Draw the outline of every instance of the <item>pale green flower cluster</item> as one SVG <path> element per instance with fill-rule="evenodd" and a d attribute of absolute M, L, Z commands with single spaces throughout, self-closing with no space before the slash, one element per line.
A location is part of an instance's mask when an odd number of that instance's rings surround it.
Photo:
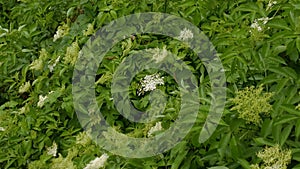
<path fill-rule="evenodd" d="M 153 54 L 153 55 L 152 59 L 155 60 L 156 63 L 158 63 L 165 59 L 168 54 L 168 52 L 166 48 L 166 46 L 164 46 L 163 49 L 158 48 L 158 47 L 153 49 L 151 48 L 152 49 L 147 49 L 147 51 Z"/>
<path fill-rule="evenodd" d="M 47 94 L 46 96 L 40 95 L 39 96 L 39 100 L 37 104 L 37 107 L 41 107 L 39 108 L 43 107 L 45 102 L 48 98 Z"/>
<path fill-rule="evenodd" d="M 280 145 L 277 145 L 273 147 L 267 147 L 262 151 L 258 152 L 257 155 L 259 158 L 263 160 L 263 163 L 260 167 L 259 164 L 251 165 L 251 169 L 287 169 L 287 166 L 290 162 L 292 157 L 291 154 L 292 154 L 291 150 L 283 150 L 278 146 Z"/>
<path fill-rule="evenodd" d="M 77 156 L 77 152 L 69 152 L 67 156 L 67 157 L 64 158 L 61 154 L 56 158 L 52 159 L 49 167 L 48 164 L 46 164 L 45 160 L 39 160 L 33 161 L 28 164 L 28 169 L 77 169 L 76 165 L 73 164 L 72 157 L 73 159 L 76 154 Z M 50 153 L 49 155 L 51 155 Z"/>
<path fill-rule="evenodd" d="M 58 27 L 55 35 L 54 36 L 53 42 L 54 42 L 60 38 L 68 34 L 70 28 L 69 28 L 68 24 L 66 24 L 64 23 L 63 25 Z"/>
<path fill-rule="evenodd" d="M 178 38 L 179 40 L 186 41 L 189 39 L 191 39 L 195 36 L 193 36 L 193 32 L 190 30 L 186 28 L 185 28 L 180 32 L 180 36 Z"/>
<path fill-rule="evenodd" d="M 43 69 L 45 60 L 48 58 L 48 54 L 46 50 L 44 48 L 40 51 L 39 58 L 33 61 L 30 65 L 30 69 L 33 70 L 41 70 Z"/>
<path fill-rule="evenodd" d="M 86 165 L 87 166 L 83 169 L 98 169 L 104 167 L 106 162 L 109 157 L 106 153 L 100 156 L 101 157 L 96 157 L 94 160 L 90 161 L 90 163 Z"/>
<path fill-rule="evenodd" d="M 163 128 L 161 124 L 161 122 L 158 122 L 154 125 L 156 126 L 151 127 L 149 131 L 148 132 L 148 137 L 150 137 L 154 135 L 152 134 L 158 131 L 161 131 Z"/>
<path fill-rule="evenodd" d="M 76 166 L 74 165 L 72 160 L 73 156 L 68 154 L 69 155 L 65 158 L 60 154 L 59 153 L 59 157 L 52 160 L 51 166 L 50 169 L 76 169 Z"/>
<path fill-rule="evenodd" d="M 49 63 L 48 67 L 51 73 L 52 71 L 53 73 L 54 68 L 58 63 L 60 59 L 60 57 L 59 55 L 51 65 L 49 61 Z"/>
<path fill-rule="evenodd" d="M 156 73 L 157 74 L 147 75 L 140 81 L 141 85 L 141 87 L 139 88 L 137 92 L 138 96 L 140 96 L 142 95 L 146 92 L 155 90 L 157 85 L 164 85 L 164 77 L 160 77 L 160 74 Z"/>
<path fill-rule="evenodd" d="M 270 0 L 268 3 L 266 10 L 266 11 L 270 10 L 273 6 L 277 4 L 277 1 Z"/>
<path fill-rule="evenodd" d="M 89 130 L 79 133 L 76 137 L 76 144 L 70 148 L 68 149 L 68 153 L 65 157 L 60 153 L 58 151 L 58 146 L 54 141 L 51 147 L 46 147 L 47 151 L 47 155 L 54 157 L 51 160 L 50 164 L 46 164 L 46 161 L 41 159 L 39 160 L 33 161 L 28 164 L 28 168 L 31 169 L 38 169 L 36 168 L 43 169 L 79 169 L 79 166 L 78 166 L 73 162 L 76 157 L 81 156 L 88 154 L 90 154 L 97 148 L 93 143 L 91 137 L 91 131 Z M 84 169 L 98 169 L 102 167 L 104 167 L 106 162 L 109 157 L 105 152 L 103 155 L 99 157 L 95 157 L 95 159 L 90 161 L 90 162 L 85 165 Z"/>
<path fill-rule="evenodd" d="M 87 26 L 87 29 L 83 31 L 83 34 L 86 36 L 92 35 L 95 31 L 94 29 L 94 25 L 91 23 L 90 22 Z"/>
<path fill-rule="evenodd" d="M 54 141 L 52 146 L 47 148 L 47 154 L 55 157 L 57 156 L 57 149 L 58 147 L 56 143 Z"/>
<path fill-rule="evenodd" d="M 64 58 L 64 63 L 66 64 L 71 63 L 71 65 L 75 65 L 75 63 L 77 59 L 79 52 L 80 49 L 78 44 L 75 40 L 75 42 L 73 42 L 71 46 L 68 47 Z"/>
<path fill-rule="evenodd" d="M 30 81 L 26 82 L 22 85 L 19 87 L 19 93 L 24 93 L 28 91 L 29 91 L 29 90 L 31 86 L 30 82 L 28 82 Z"/>
<path fill-rule="evenodd" d="M 76 144 L 84 146 L 84 147 L 90 145 L 92 141 L 91 138 L 91 131 L 89 130 L 90 131 L 86 131 L 79 133 L 76 137 Z"/>
<path fill-rule="evenodd" d="M 251 123 L 258 124 L 262 121 L 261 120 L 260 114 L 263 113 L 268 114 L 272 107 L 269 103 L 271 97 L 272 97 L 273 93 L 263 93 L 263 87 L 261 86 L 257 87 L 259 88 L 254 88 L 254 86 L 250 86 L 252 87 L 247 87 L 243 90 L 242 91 L 238 91 L 236 97 L 229 100 L 231 100 L 235 105 L 230 109 L 232 110 L 236 110 L 239 114 L 239 118 L 246 120 L 247 123 Z"/>

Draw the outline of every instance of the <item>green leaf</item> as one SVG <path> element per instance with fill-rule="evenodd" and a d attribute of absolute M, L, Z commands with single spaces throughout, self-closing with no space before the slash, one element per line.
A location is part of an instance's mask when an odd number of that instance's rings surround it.
<path fill-rule="evenodd" d="M 297 79 L 298 76 L 295 70 L 289 67 L 270 67 L 269 70 L 273 72 L 281 75 L 286 77 L 290 77 L 294 79 Z"/>
<path fill-rule="evenodd" d="M 273 121 L 273 120 L 266 119 L 266 121 L 265 119 L 262 125 L 261 132 L 261 136 L 262 134 L 263 138 L 265 138 L 272 133 Z"/>
<path fill-rule="evenodd" d="M 287 54 L 289 57 L 293 62 L 297 62 L 297 61 L 299 58 L 299 53 L 297 49 L 296 39 L 288 43 L 287 48 Z"/>
<path fill-rule="evenodd" d="M 280 119 L 274 123 L 275 126 L 278 125 L 292 122 L 292 121 L 300 118 L 300 117 L 295 116 L 291 115 L 285 115 L 287 116 L 280 117 Z"/>
<path fill-rule="evenodd" d="M 237 142 L 237 140 L 235 136 L 233 135 L 231 138 L 230 143 L 229 142 L 230 146 L 231 155 L 234 156 L 232 157 L 236 159 L 240 157 L 241 153 L 240 155 L 239 147 L 240 148 Z"/>
<path fill-rule="evenodd" d="M 244 159 L 239 158 L 238 161 L 239 164 L 245 169 L 250 169 L 250 165 L 249 162 Z"/>
<path fill-rule="evenodd" d="M 276 87 L 276 93 L 281 93 L 282 89 L 286 86 L 287 82 L 289 82 L 290 79 L 286 78 L 284 78 L 280 80 L 279 81 Z"/>
<path fill-rule="evenodd" d="M 284 129 L 281 134 L 280 144 L 281 146 L 284 145 L 284 144 L 286 141 L 291 132 L 294 125 L 292 124 L 290 125 L 289 125 L 286 127 Z"/>
<path fill-rule="evenodd" d="M 295 134 L 297 141 L 300 136 L 300 119 L 298 119 L 295 124 Z"/>
<path fill-rule="evenodd" d="M 229 133 L 224 136 L 222 138 L 220 142 L 220 145 L 218 151 L 220 154 L 221 158 L 222 158 L 226 155 L 228 144 L 230 140 L 231 136 L 231 133 Z"/>
<path fill-rule="evenodd" d="M 175 157 L 174 161 L 172 163 L 171 169 L 178 169 L 180 165 L 184 159 L 186 155 L 188 152 L 188 150 L 186 150 L 186 146 L 187 142 L 183 141 L 173 148 L 171 152 L 171 156 L 169 157 L 173 158 Z"/>
<path fill-rule="evenodd" d="M 296 46 L 299 52 L 300 52 L 300 38 L 299 36 L 296 40 Z"/>
<path fill-rule="evenodd" d="M 291 31 L 291 28 L 289 27 L 284 19 L 274 19 L 270 20 L 267 24 L 267 26 L 269 26 L 273 28 L 283 29 Z"/>
<path fill-rule="evenodd" d="M 295 106 L 291 105 L 282 105 L 279 107 L 291 114 L 296 115 L 300 117 L 300 111 L 295 109 Z"/>
<path fill-rule="evenodd" d="M 209 169 L 229 169 L 229 168 L 222 166 L 217 166 L 208 168 Z"/>
<path fill-rule="evenodd" d="M 269 140 L 262 138 L 255 138 L 254 140 L 257 144 L 262 145 L 274 146 L 276 144 L 270 141 L 272 140 Z"/>

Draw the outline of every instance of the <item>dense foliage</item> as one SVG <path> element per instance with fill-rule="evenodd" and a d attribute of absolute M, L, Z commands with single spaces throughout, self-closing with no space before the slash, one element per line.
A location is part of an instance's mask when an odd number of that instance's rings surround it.
<path fill-rule="evenodd" d="M 59 169 L 88 168 L 88 164 L 97 157 L 105 162 L 105 167 L 113 169 L 122 168 L 178 168 L 189 169 L 222 166 L 232 169 L 241 168 L 300 168 L 300 58 L 300 0 L 174 0 L 134 0 L 130 1 L 120 0 L 0 0 L 0 150 L 0 168 L 29 168 L 33 169 L 52 168 Z M 104 58 L 98 69 L 95 83 L 98 104 L 106 119 L 116 130 L 132 137 L 148 137 L 156 132 L 149 132 L 152 127 L 167 129 L 176 118 L 180 97 L 177 91 L 178 86 L 173 77 L 156 70 L 143 71 L 136 75 L 131 84 L 131 98 L 134 106 L 144 111 L 149 103 L 150 93 L 144 90 L 143 79 L 146 75 L 157 74 L 164 77 L 164 83 L 158 82 L 157 88 L 171 96 L 167 103 L 168 116 L 160 123 L 155 122 L 147 124 L 132 123 L 121 116 L 113 106 L 110 90 L 113 75 L 120 63 L 130 52 L 150 48 L 158 48 L 172 52 L 190 67 L 198 79 L 201 105 L 195 125 L 182 142 L 168 152 L 151 158 L 133 159 L 118 156 L 104 150 L 90 139 L 88 131 L 84 131 L 79 123 L 74 109 L 72 93 L 72 78 L 74 66 L 80 50 L 87 41 L 97 30 L 111 21 L 120 17 L 141 12 L 158 12 L 167 13 L 184 18 L 202 30 L 215 47 L 224 67 L 227 86 L 227 103 L 221 121 L 217 129 L 207 141 L 201 144 L 198 141 L 199 134 L 209 110 L 210 94 L 210 80 L 203 64 L 184 44 L 172 38 L 152 34 L 135 35 L 116 44 Z M 92 123 L 98 124 L 99 117 L 95 114 Z"/>

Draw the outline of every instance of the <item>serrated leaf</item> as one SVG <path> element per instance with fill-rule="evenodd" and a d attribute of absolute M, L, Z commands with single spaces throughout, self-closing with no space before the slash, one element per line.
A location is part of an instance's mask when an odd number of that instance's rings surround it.
<path fill-rule="evenodd" d="M 250 166 L 249 162 L 244 159 L 239 158 L 238 161 L 238 162 L 242 167 L 246 169 L 250 169 Z"/>
<path fill-rule="evenodd" d="M 269 140 L 262 138 L 255 138 L 254 141 L 260 145 L 264 145 L 273 146 L 276 144 L 274 143 Z"/>
<path fill-rule="evenodd" d="M 279 107 L 291 114 L 298 115 L 296 116 L 300 116 L 300 111 L 295 109 L 295 106 L 291 105 L 282 105 Z"/>
<path fill-rule="evenodd" d="M 266 24 L 269 26 L 273 28 L 284 29 L 292 31 L 291 30 L 291 29 L 287 24 L 285 20 L 281 19 L 274 19 L 270 21 Z"/>
<path fill-rule="evenodd" d="M 277 121 L 273 124 L 276 126 L 277 125 L 288 123 L 294 120 L 299 119 L 299 117 L 293 116 L 284 116 L 282 117 Z"/>
<path fill-rule="evenodd" d="M 290 125 L 289 125 L 286 127 L 284 129 L 281 133 L 280 144 L 281 146 L 284 145 L 284 144 L 289 136 L 292 130 L 294 125 L 292 124 Z"/>
<path fill-rule="evenodd" d="M 273 72 L 281 75 L 286 77 L 290 77 L 294 79 L 297 79 L 298 76 L 295 70 L 289 67 L 270 67 L 269 70 Z"/>
<path fill-rule="evenodd" d="M 299 52 L 300 52 L 300 38 L 299 36 L 296 40 L 296 46 Z"/>
<path fill-rule="evenodd" d="M 263 125 L 262 123 L 261 133 L 263 137 L 264 138 L 265 138 L 270 134 L 272 133 L 273 121 L 273 120 L 266 119 L 268 120 L 264 120 Z"/>

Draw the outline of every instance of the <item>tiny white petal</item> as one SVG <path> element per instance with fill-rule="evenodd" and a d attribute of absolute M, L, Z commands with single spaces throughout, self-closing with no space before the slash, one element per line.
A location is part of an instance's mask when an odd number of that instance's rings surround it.
<path fill-rule="evenodd" d="M 53 155 L 52 156 L 56 157 L 57 153 L 57 145 L 54 141 L 53 144 L 51 147 L 47 148 L 48 153 L 47 151 L 48 156 L 49 155 Z"/>
<path fill-rule="evenodd" d="M 153 133 L 157 131 L 161 131 L 163 129 L 161 125 L 161 122 L 158 122 L 154 125 L 156 126 L 151 127 L 149 131 L 148 132 L 148 137 L 152 136 Z"/>
<path fill-rule="evenodd" d="M 180 33 L 180 34 L 178 38 L 180 40 L 187 41 L 185 40 L 192 39 L 193 38 L 193 34 L 192 31 L 186 28 L 184 28 Z"/>
<path fill-rule="evenodd" d="M 141 88 L 139 88 L 137 92 L 138 96 L 139 96 L 145 92 L 151 91 L 155 90 L 157 85 L 164 85 L 163 77 L 160 77 L 159 74 L 154 74 L 152 75 L 146 75 L 140 83 L 141 83 Z"/>
<path fill-rule="evenodd" d="M 39 100 L 37 104 L 38 107 L 43 107 L 45 101 L 48 97 L 49 96 L 45 96 L 39 95 Z"/>
<path fill-rule="evenodd" d="M 87 165 L 84 169 L 98 169 L 104 167 L 105 163 L 109 157 L 107 154 L 103 154 L 101 157 L 97 157 L 88 164 Z"/>

